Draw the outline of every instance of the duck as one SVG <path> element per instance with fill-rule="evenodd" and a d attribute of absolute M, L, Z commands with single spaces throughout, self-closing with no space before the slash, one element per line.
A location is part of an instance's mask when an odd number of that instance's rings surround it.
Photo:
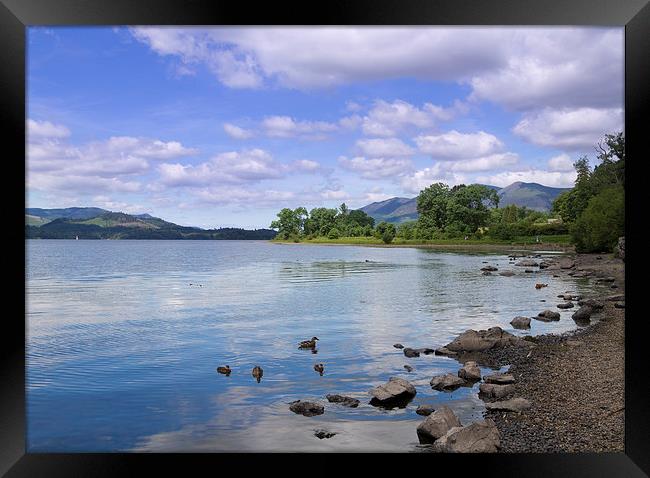
<path fill-rule="evenodd" d="M 299 348 L 303 348 L 305 349 L 309 348 L 313 349 L 316 347 L 316 343 L 319 339 L 318 338 L 314 336 L 311 340 L 307 340 L 299 342 Z"/>
<path fill-rule="evenodd" d="M 217 372 L 221 374 L 224 374 L 228 376 L 230 375 L 232 370 L 231 369 L 228 364 L 227 366 L 223 366 L 217 367 Z"/>
<path fill-rule="evenodd" d="M 541 289 L 541 288 L 549 286 L 547 285 L 549 284 L 543 284 L 539 283 L 535 284 L 535 286 L 536 289 Z"/>
<path fill-rule="evenodd" d="M 320 376 L 322 376 L 324 372 L 324 366 L 321 362 L 320 364 L 315 364 L 313 368 L 314 368 L 315 371 L 319 372 Z"/>
<path fill-rule="evenodd" d="M 255 366 L 252 371 L 252 375 L 257 381 L 259 384 L 263 375 L 263 369 L 259 366 Z"/>

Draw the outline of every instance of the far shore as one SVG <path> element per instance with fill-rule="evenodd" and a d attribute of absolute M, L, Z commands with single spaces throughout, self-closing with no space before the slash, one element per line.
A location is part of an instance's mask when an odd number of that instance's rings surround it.
<path fill-rule="evenodd" d="M 575 249 L 573 245 L 557 243 L 508 244 L 502 243 L 484 243 L 476 241 L 441 242 L 437 243 L 398 243 L 384 244 L 380 242 L 342 242 L 311 240 L 296 242 L 292 241 L 272 240 L 271 243 L 286 245 L 314 245 L 337 246 L 356 246 L 386 248 L 420 248 L 444 250 L 487 251 L 553 251 L 569 253 L 574 253 Z"/>

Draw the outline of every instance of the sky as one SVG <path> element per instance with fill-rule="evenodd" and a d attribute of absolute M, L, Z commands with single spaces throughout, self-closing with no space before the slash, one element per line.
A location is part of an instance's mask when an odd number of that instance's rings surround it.
<path fill-rule="evenodd" d="M 595 157 L 594 147 L 605 134 L 623 131 L 624 28 L 562 27 L 407 27 L 290 27 L 29 27 L 27 36 L 26 187 L 28 207 L 49 208 L 91 206 L 135 214 L 148 213 L 178 224 L 202 227 L 267 228 L 281 207 L 358 207 L 397 196 L 412 197 L 431 183 L 508 185 L 518 180 L 556 187 L 572 187 L 575 176 L 572 163 L 581 156 Z"/>

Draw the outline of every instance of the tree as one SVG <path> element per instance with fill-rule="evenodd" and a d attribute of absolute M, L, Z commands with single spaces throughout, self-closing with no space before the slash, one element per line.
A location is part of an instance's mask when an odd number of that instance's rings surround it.
<path fill-rule="evenodd" d="M 418 229 L 421 235 L 430 237 L 437 231 L 443 229 L 447 223 L 447 206 L 450 196 L 450 191 L 448 186 L 443 183 L 434 183 L 421 191 L 417 198 L 417 210 L 419 214 L 418 221 Z"/>
<path fill-rule="evenodd" d="M 445 229 L 456 234 L 459 232 L 464 233 L 475 233 L 479 228 L 487 225 L 490 214 L 489 207 L 498 207 L 499 198 L 497 192 L 493 189 L 483 185 L 474 184 L 460 187 L 453 189 L 447 205 L 446 213 L 447 225 Z"/>
<path fill-rule="evenodd" d="M 571 235 L 578 252 L 592 252 L 611 251 L 620 236 L 624 235 L 625 216 L 624 197 L 624 189 L 620 184 L 605 189 L 589 200 L 588 206 L 571 228 Z"/>
<path fill-rule="evenodd" d="M 305 222 L 308 217 L 307 211 L 304 207 L 300 207 L 292 211 L 290 208 L 283 208 L 277 215 L 278 219 L 273 221 L 270 226 L 273 229 L 277 229 L 279 238 L 284 240 L 299 236 L 304 229 Z"/>
<path fill-rule="evenodd" d="M 308 234 L 313 234 L 317 236 L 327 236 L 329 232 L 335 225 L 336 221 L 337 209 L 323 208 L 313 208 L 311 211 L 308 219 L 305 224 L 305 232 Z"/>
<path fill-rule="evenodd" d="M 376 237 L 380 238 L 387 244 L 391 242 L 394 238 L 396 234 L 396 229 L 394 224 L 386 222 L 387 221 L 382 221 L 377 225 L 376 230 Z"/>

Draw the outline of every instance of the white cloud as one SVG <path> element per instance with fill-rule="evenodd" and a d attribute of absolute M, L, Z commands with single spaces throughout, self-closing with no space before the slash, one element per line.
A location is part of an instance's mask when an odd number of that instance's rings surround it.
<path fill-rule="evenodd" d="M 441 168 L 440 163 L 436 163 L 432 167 L 419 170 L 410 175 L 403 176 L 400 182 L 401 186 L 406 193 L 418 194 L 423 189 L 434 183 L 441 182 L 450 185 L 455 185 L 467 182 L 467 176 L 453 172 L 446 171 Z"/>
<path fill-rule="evenodd" d="M 519 158 L 517 154 L 513 153 L 504 153 L 500 154 L 493 154 L 478 158 L 457 161 L 440 163 L 443 169 L 452 171 L 469 172 L 491 170 L 513 165 L 517 163 Z"/>
<path fill-rule="evenodd" d="M 271 116 L 266 118 L 262 121 L 261 125 L 266 135 L 270 137 L 281 138 L 286 138 L 299 137 L 305 139 L 315 139 L 317 140 L 326 138 L 326 133 L 330 133 L 335 131 L 339 128 L 337 124 L 320 121 L 297 121 L 288 116 Z"/>
<path fill-rule="evenodd" d="M 492 135 L 481 131 L 474 133 L 460 133 L 457 131 L 453 130 L 444 134 L 432 135 L 424 135 L 413 138 L 421 153 L 430 154 L 435 160 L 459 160 L 477 158 L 497 153 L 503 150 L 504 145 L 499 139 Z"/>
<path fill-rule="evenodd" d="M 552 158 L 548 160 L 548 166 L 551 171 L 556 171 L 563 172 L 570 171 L 574 170 L 573 161 L 568 154 L 563 153 L 559 155 Z"/>
<path fill-rule="evenodd" d="M 407 159 L 389 158 L 374 158 L 368 159 L 364 157 L 355 157 L 350 159 L 342 155 L 338 160 L 339 165 L 344 169 L 358 173 L 365 179 L 378 179 L 396 176 L 406 173 L 412 169 L 412 165 L 411 161 Z"/>
<path fill-rule="evenodd" d="M 557 187 L 573 187 L 576 177 L 576 172 L 565 172 L 549 171 L 534 169 L 517 171 L 509 171 L 487 176 L 480 176 L 476 178 L 476 182 L 503 187 L 507 186 L 517 181 L 538 183 L 546 186 Z"/>
<path fill-rule="evenodd" d="M 450 81 L 470 85 L 472 99 L 492 101 L 513 109 L 522 110 L 538 109 L 540 105 L 556 107 L 619 107 L 623 101 L 623 29 L 583 27 L 508 27 L 496 29 L 492 27 L 338 27 L 188 28 L 144 27 L 131 29 L 135 37 L 160 55 L 170 55 L 188 65 L 203 64 L 225 85 L 238 88 L 260 88 L 268 84 L 307 90 L 352 83 L 399 78 Z M 377 128 L 370 124 L 371 135 L 379 135 Z"/>
<path fill-rule="evenodd" d="M 413 154 L 415 150 L 396 138 L 375 138 L 373 139 L 362 139 L 357 141 L 356 145 L 362 155 L 373 157 L 392 157 L 409 156 Z"/>
<path fill-rule="evenodd" d="M 526 114 L 513 129 L 513 132 L 527 141 L 539 146 L 551 147 L 557 149 L 587 151 L 592 151 L 594 147 L 605 134 L 621 131 L 623 127 L 623 111 L 619 108 L 598 109 L 592 108 L 564 109 L 556 109 L 546 108 L 540 111 Z"/>
<path fill-rule="evenodd" d="M 362 119 L 362 128 L 365 135 L 372 136 L 393 136 L 405 129 L 410 127 L 420 129 L 431 128 L 438 121 L 451 119 L 456 111 L 454 107 L 446 109 L 426 102 L 421 109 L 403 100 L 396 100 L 391 103 L 381 100 L 376 100 L 372 109 Z"/>
<path fill-rule="evenodd" d="M 43 138 L 65 138 L 70 136 L 70 132 L 68 128 L 62 125 L 58 125 L 47 121 L 39 121 L 28 119 L 26 123 L 27 134 L 30 139 Z"/>
<path fill-rule="evenodd" d="M 64 139 L 71 134 L 66 127 L 50 123 L 27 120 L 27 133 L 28 141 L 26 155 L 28 189 L 64 192 L 71 194 L 77 193 L 118 192 L 136 192 L 141 190 L 141 182 L 133 179 L 134 175 L 144 174 L 150 170 L 150 160 L 166 160 L 188 156 L 197 153 L 195 149 L 185 147 L 180 142 L 128 136 L 115 136 L 102 141 L 96 141 L 74 146 Z"/>
<path fill-rule="evenodd" d="M 527 29 L 506 29 L 505 41 L 508 52 L 508 61 L 496 69 L 473 76 L 470 81 L 473 91 L 470 98 L 492 101 L 516 110 L 528 110 L 543 107 L 615 107 L 623 105 L 623 29 L 583 28 L 531 28 Z"/>
<path fill-rule="evenodd" d="M 223 127 L 226 134 L 232 138 L 237 139 L 250 139 L 253 135 L 252 131 L 239 127 L 230 123 L 224 123 Z"/>

